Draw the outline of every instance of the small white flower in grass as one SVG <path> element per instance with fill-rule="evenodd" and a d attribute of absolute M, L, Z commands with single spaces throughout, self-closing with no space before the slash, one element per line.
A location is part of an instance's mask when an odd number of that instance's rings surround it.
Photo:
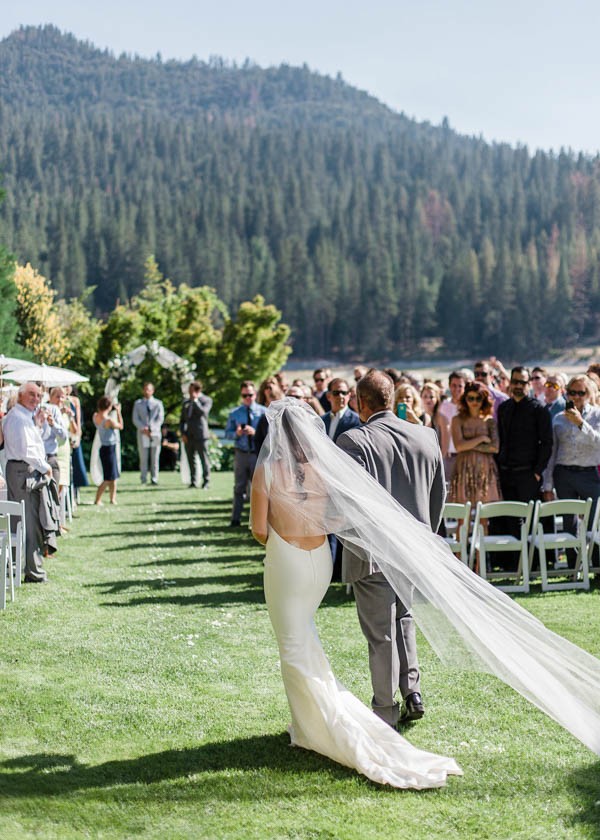
<path fill-rule="evenodd" d="M 187 645 L 190 646 L 194 646 L 195 644 L 195 643 L 192 639 L 188 639 L 187 641 Z"/>

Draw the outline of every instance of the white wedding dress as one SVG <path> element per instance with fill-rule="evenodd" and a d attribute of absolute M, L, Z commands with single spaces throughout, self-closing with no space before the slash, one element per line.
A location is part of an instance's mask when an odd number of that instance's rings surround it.
<path fill-rule="evenodd" d="M 264 586 L 267 605 L 279 648 L 282 676 L 291 712 L 292 722 L 289 728 L 292 744 L 320 753 L 341 764 L 356 770 L 375 782 L 401 788 L 423 789 L 444 786 L 448 774 L 463 775 L 455 760 L 417 749 L 378 717 L 337 681 L 321 645 L 314 622 L 315 613 L 329 585 L 332 572 L 331 554 L 327 540 L 317 549 L 309 551 L 297 547 L 286 541 L 269 525 L 264 574 Z"/>

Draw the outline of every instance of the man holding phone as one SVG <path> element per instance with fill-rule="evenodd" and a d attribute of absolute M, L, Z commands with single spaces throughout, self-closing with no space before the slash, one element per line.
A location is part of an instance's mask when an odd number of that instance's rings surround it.
<path fill-rule="evenodd" d="M 230 526 L 238 528 L 241 524 L 241 516 L 245 499 L 249 494 L 249 490 L 257 460 L 257 451 L 254 438 L 259 421 L 265 411 L 265 407 L 256 403 L 256 390 L 253 381 L 244 381 L 241 386 L 241 394 L 242 404 L 231 411 L 226 425 L 225 434 L 226 438 L 234 441 L 234 498 Z"/>

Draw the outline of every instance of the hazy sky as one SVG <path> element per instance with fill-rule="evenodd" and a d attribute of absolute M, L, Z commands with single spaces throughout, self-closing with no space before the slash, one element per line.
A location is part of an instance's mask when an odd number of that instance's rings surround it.
<path fill-rule="evenodd" d="M 3 0 L 0 21 L 0 38 L 23 24 L 51 23 L 103 48 L 147 56 L 160 52 L 164 58 L 207 58 L 213 54 L 242 62 L 247 56 L 262 66 L 307 63 L 311 69 L 332 75 L 340 71 L 345 80 L 407 115 L 437 124 L 447 115 L 452 127 L 463 133 L 545 149 L 565 147 L 592 152 L 600 151 L 600 0 L 446 0 L 294 0 L 152 0 L 104 0 L 95 4 L 72 0 Z"/>

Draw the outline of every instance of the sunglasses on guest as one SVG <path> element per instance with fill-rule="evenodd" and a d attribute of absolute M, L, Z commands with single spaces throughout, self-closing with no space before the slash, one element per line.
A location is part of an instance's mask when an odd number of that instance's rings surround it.
<path fill-rule="evenodd" d="M 568 396 L 572 397 L 576 396 L 580 397 L 584 397 L 588 395 L 586 390 L 582 390 L 568 389 L 567 392 Z"/>
<path fill-rule="evenodd" d="M 481 395 L 473 394 L 469 394 L 465 397 L 467 402 L 479 403 L 483 401 L 483 397 Z"/>
<path fill-rule="evenodd" d="M 325 380 L 325 378 L 323 377 L 314 377 L 314 382 L 324 382 Z"/>
<path fill-rule="evenodd" d="M 342 396 L 350 394 L 348 390 L 341 390 L 335 389 L 328 392 L 330 393 L 334 396 L 339 397 L 337 396 Z"/>
<path fill-rule="evenodd" d="M 249 397 L 254 398 L 255 394 L 253 393 L 242 393 L 241 395 L 244 399 Z"/>
<path fill-rule="evenodd" d="M 557 383 L 546 381 L 544 387 L 548 388 L 552 388 L 554 390 L 560 390 L 561 386 Z"/>

